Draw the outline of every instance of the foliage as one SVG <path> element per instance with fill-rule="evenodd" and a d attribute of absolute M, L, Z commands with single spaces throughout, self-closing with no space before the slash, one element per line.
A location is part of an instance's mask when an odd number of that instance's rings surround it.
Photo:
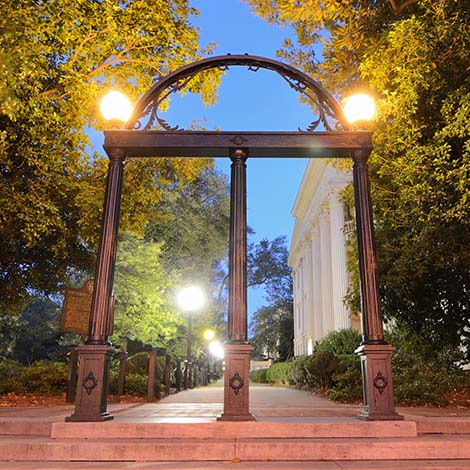
<path fill-rule="evenodd" d="M 65 392 L 67 382 L 68 368 L 65 363 L 55 362 L 51 362 L 47 363 L 38 361 L 26 367 L 20 365 L 14 361 L 2 361 L 0 364 L 0 393 L 8 393 L 13 392 L 17 394 L 35 394 L 48 396 L 59 395 Z"/>
<path fill-rule="evenodd" d="M 269 383 L 280 385 L 290 385 L 292 382 L 292 360 L 287 362 L 279 362 L 274 364 L 267 370 L 266 374 L 266 378 Z"/>
<path fill-rule="evenodd" d="M 306 355 L 301 356 L 297 357 L 293 360 L 292 371 L 292 378 L 293 384 L 302 387 L 308 383 L 308 379 L 307 372 L 305 367 L 306 363 L 309 359 L 310 356 Z"/>
<path fill-rule="evenodd" d="M 22 365 L 17 361 L 6 359 L 2 359 L 0 362 L 0 394 L 10 393 L 16 391 L 20 389 L 20 384 L 19 379 L 22 369 Z"/>
<path fill-rule="evenodd" d="M 334 372 L 331 377 L 331 384 L 327 392 L 327 397 L 335 401 L 346 402 L 357 402 L 363 398 L 362 375 L 360 357 L 354 354 L 343 354 L 337 356 L 339 361 L 337 369 Z"/>
<path fill-rule="evenodd" d="M 225 176 L 210 167 L 199 174 L 194 181 L 173 187 L 168 187 L 164 192 L 162 200 L 155 209 L 159 217 L 147 225 L 145 240 L 159 242 L 162 248 L 160 257 L 163 267 L 169 272 L 177 270 L 180 276 L 178 280 L 178 288 L 187 285 L 196 285 L 204 291 L 206 299 L 204 308 L 194 316 L 193 329 L 193 350 L 198 351 L 204 349 L 203 331 L 209 327 L 219 331 L 225 331 L 224 315 L 226 310 L 225 286 L 229 225 L 229 187 Z M 174 354 L 181 357 L 185 354 L 185 347 L 182 343 L 186 338 L 186 330 L 180 330 L 181 339 L 176 339 Z"/>
<path fill-rule="evenodd" d="M 431 343 L 424 340 L 415 333 L 395 328 L 387 333 L 387 339 L 397 348 L 393 356 L 392 367 L 395 395 L 398 401 L 407 404 L 442 406 L 449 405 L 453 392 L 468 387 L 468 381 L 467 372 L 462 370 L 461 366 L 464 362 L 464 355 L 462 351 L 451 348 L 446 348 L 439 350 L 434 349 Z"/>
<path fill-rule="evenodd" d="M 266 383 L 268 382 L 267 377 L 267 370 L 269 369 L 260 369 L 252 371 L 251 371 L 249 375 L 251 381 L 255 383 Z"/>
<path fill-rule="evenodd" d="M 13 315 L 5 314 L 0 316 L 0 359 L 5 359 L 11 355 L 15 346 L 18 333 L 20 326 L 20 321 L 18 317 Z"/>
<path fill-rule="evenodd" d="M 254 313 L 250 325 L 252 336 L 251 342 L 258 356 L 273 358 L 277 360 L 284 361 L 293 356 L 293 292 L 291 271 L 287 264 L 288 254 L 286 243 L 286 237 L 278 237 L 272 241 L 264 239 L 258 244 L 251 246 L 248 256 L 248 284 L 252 286 L 263 285 L 267 293 L 267 299 L 270 305 L 264 306 Z"/>
<path fill-rule="evenodd" d="M 153 242 L 147 243 L 128 234 L 118 246 L 118 254 L 116 263 L 115 286 L 115 333 L 113 338 L 124 350 L 128 339 L 136 339 L 153 347 L 164 346 L 178 334 L 178 329 L 185 321 L 173 306 L 173 292 L 179 277 L 176 272 L 167 272 L 162 265 L 160 257 L 161 249 L 159 244 Z"/>
<path fill-rule="evenodd" d="M 226 177 L 212 168 L 207 168 L 198 175 L 194 181 L 174 187 L 168 187 L 163 192 L 163 198 L 155 207 L 159 219 L 148 224 L 146 231 L 146 239 L 162 243 L 162 259 L 167 267 L 175 268 L 182 272 L 183 277 L 182 282 L 189 284 L 196 283 L 206 283 L 212 280 L 217 273 L 218 266 L 222 259 L 226 259 L 227 251 L 229 224 L 229 189 Z"/>
<path fill-rule="evenodd" d="M 199 32 L 190 22 L 197 13 L 186 0 L 171 0 L 167 2 L 147 2 L 142 0 L 104 1 L 75 0 L 35 1 L 18 0 L 11 2 L 2 2 L 0 18 L 0 170 L 2 181 L 0 188 L 0 237 L 3 243 L 0 258 L 0 309 L 17 313 L 32 292 L 47 294 L 61 291 L 65 282 L 77 272 L 92 271 L 105 183 L 105 159 L 92 151 L 86 132 L 88 128 L 102 129 L 104 123 L 98 115 L 96 103 L 107 90 L 117 87 L 135 99 L 149 89 L 156 79 L 210 52 L 210 46 L 204 51 L 199 48 Z M 147 219 L 154 217 L 153 208 L 161 198 L 161 187 L 191 180 L 209 163 L 201 159 L 160 159 L 131 160 L 126 167 L 121 221 L 122 229 L 141 235 Z M 183 91 L 200 92 L 206 105 L 214 101 L 219 72 L 196 77 Z"/>
<path fill-rule="evenodd" d="M 311 0 L 299 3 L 280 0 L 246 0 L 258 14 L 273 23 L 293 26 L 297 32 L 298 46 L 287 40 L 280 55 L 322 82 L 326 88 L 343 95 L 362 89 L 372 91 L 377 98 L 378 114 L 374 139 L 374 151 L 369 160 L 383 307 L 385 317 L 417 333 L 437 349 L 447 346 L 457 347 L 463 339 L 469 343 L 470 327 L 469 289 L 470 239 L 470 188 L 468 184 L 470 169 L 470 81 L 468 72 L 470 65 L 468 51 L 470 47 L 470 3 L 465 0 L 356 1 L 330 2 Z M 315 56 L 316 45 L 322 46 L 321 55 Z M 356 303 L 359 293 L 349 299 Z"/>
<path fill-rule="evenodd" d="M 307 379 L 307 384 L 320 390 L 321 393 L 325 393 L 332 385 L 332 378 L 339 366 L 338 356 L 330 351 L 317 351 L 311 355 L 310 355 L 304 366 L 305 368 Z"/>
<path fill-rule="evenodd" d="M 337 355 L 348 354 L 353 354 L 354 352 L 359 346 L 361 342 L 361 335 L 355 330 L 351 328 L 347 328 L 330 332 L 330 333 L 323 338 L 315 347 L 315 351 L 327 351 Z"/>
<path fill-rule="evenodd" d="M 15 346 L 10 356 L 24 364 L 31 364 L 37 361 L 57 361 L 64 360 L 71 347 L 77 345 L 80 341 L 80 336 L 70 333 L 64 333 L 59 330 L 60 312 L 59 306 L 54 302 L 49 299 L 37 298 L 28 305 L 19 317 L 18 321 L 11 334 L 16 336 Z"/>

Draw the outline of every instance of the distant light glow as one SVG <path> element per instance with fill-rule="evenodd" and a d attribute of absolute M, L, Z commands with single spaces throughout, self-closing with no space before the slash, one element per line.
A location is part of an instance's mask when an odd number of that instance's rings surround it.
<path fill-rule="evenodd" d="M 224 355 L 224 347 L 219 341 L 215 340 L 209 343 L 209 352 L 215 357 L 219 359 L 223 359 Z"/>
<path fill-rule="evenodd" d="M 373 99 L 369 96 L 365 94 L 356 94 L 352 95 L 346 99 L 344 107 L 344 112 L 348 121 L 352 123 L 359 121 L 367 121 L 371 120 L 374 116 L 376 111 L 375 103 Z"/>
<path fill-rule="evenodd" d="M 127 122 L 131 115 L 133 109 L 130 101 L 127 96 L 122 93 L 118 91 L 111 91 L 103 97 L 101 102 L 100 109 L 103 116 L 106 120 L 118 120 L 123 122 Z"/>
<path fill-rule="evenodd" d="M 204 339 L 207 341 L 212 341 L 214 339 L 215 335 L 215 334 L 214 330 L 210 329 L 208 329 L 204 331 Z"/>
<path fill-rule="evenodd" d="M 177 297 L 177 301 L 179 305 L 183 310 L 188 311 L 192 311 L 196 310 L 200 308 L 204 305 L 204 295 L 201 289 L 195 286 L 191 286 L 185 288 L 180 291 Z"/>
<path fill-rule="evenodd" d="M 313 353 L 313 341 L 311 337 L 308 337 L 307 350 L 307 354 L 310 355 Z"/>

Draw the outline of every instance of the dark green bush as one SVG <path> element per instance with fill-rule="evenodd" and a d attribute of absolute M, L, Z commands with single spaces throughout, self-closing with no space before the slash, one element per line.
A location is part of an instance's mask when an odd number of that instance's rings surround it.
<path fill-rule="evenodd" d="M 315 351 L 327 351 L 337 355 L 348 354 L 354 354 L 354 352 L 360 345 L 362 338 L 359 332 L 351 328 L 343 329 L 336 331 L 332 331 L 319 342 L 316 344 Z"/>
<path fill-rule="evenodd" d="M 329 398 L 336 401 L 349 402 L 355 402 L 360 401 L 363 397 L 361 366 L 360 358 L 356 355 L 352 354 L 343 354 L 337 356 L 339 360 L 337 370 L 332 374 L 331 381 L 331 385 L 327 392 L 328 399 Z"/>
<path fill-rule="evenodd" d="M 292 378 L 293 384 L 300 386 L 307 385 L 308 383 L 308 379 L 307 372 L 305 366 L 306 362 L 308 361 L 310 356 L 301 356 L 294 359 L 292 367 Z"/>
<path fill-rule="evenodd" d="M 5 359 L 0 361 L 0 394 L 16 392 L 22 388 L 20 377 L 23 366 L 19 362 L 12 360 Z"/>
<path fill-rule="evenodd" d="M 52 362 L 48 363 L 40 362 L 36 362 L 29 366 L 22 369 L 19 380 L 21 383 L 21 389 L 15 392 L 18 393 L 35 394 L 49 396 L 59 395 L 65 392 L 67 384 L 68 368 L 67 364 L 58 362 Z"/>
<path fill-rule="evenodd" d="M 332 382 L 332 376 L 337 371 L 339 364 L 339 358 L 334 353 L 327 351 L 317 351 L 310 356 L 305 363 L 305 368 L 307 376 L 308 385 L 318 388 L 324 393 L 330 386 Z"/>
<path fill-rule="evenodd" d="M 259 369 L 250 372 L 250 378 L 253 382 L 258 383 L 267 383 L 267 370 L 269 369 Z"/>
<path fill-rule="evenodd" d="M 286 362 L 281 362 L 274 364 L 268 369 L 266 374 L 266 378 L 268 382 L 280 385 L 290 385 L 293 383 L 292 378 L 292 361 Z"/>
<path fill-rule="evenodd" d="M 128 373 L 125 378 L 124 391 L 125 395 L 131 395 L 138 396 L 142 397 L 146 395 L 147 389 L 147 383 L 148 379 L 147 375 L 143 375 L 132 373 Z M 160 386 L 157 382 L 156 387 Z"/>

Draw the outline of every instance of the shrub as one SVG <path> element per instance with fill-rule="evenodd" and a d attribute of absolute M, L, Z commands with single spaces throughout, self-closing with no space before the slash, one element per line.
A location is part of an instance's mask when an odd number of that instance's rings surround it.
<path fill-rule="evenodd" d="M 141 397 L 146 395 L 147 389 L 147 383 L 148 379 L 147 375 L 142 375 L 134 373 L 126 374 L 124 389 L 125 394 L 137 396 Z M 159 385 L 157 382 L 156 386 L 158 389 Z"/>
<path fill-rule="evenodd" d="M 267 382 L 282 385 L 288 385 L 292 384 L 292 361 L 286 362 L 281 362 L 274 364 L 267 370 L 266 376 Z"/>
<path fill-rule="evenodd" d="M 317 344 L 315 348 L 316 351 L 327 351 L 337 355 L 348 354 L 354 354 L 355 349 L 359 347 L 362 339 L 361 334 L 349 327 L 348 329 L 343 329 L 336 331 L 332 331 L 319 342 Z"/>
<path fill-rule="evenodd" d="M 22 390 L 15 391 L 18 393 L 28 393 L 48 396 L 59 395 L 65 392 L 67 384 L 68 368 L 65 363 L 55 362 L 46 363 L 42 362 L 35 362 L 30 366 L 23 369 L 19 378 Z"/>
<path fill-rule="evenodd" d="M 19 362 L 12 360 L 5 359 L 0 361 L 0 394 L 15 392 L 22 388 L 20 379 L 20 375 L 23 367 Z"/>
<path fill-rule="evenodd" d="M 324 394 L 329 387 L 332 381 L 332 377 L 339 365 L 339 359 L 334 353 L 327 351 L 318 351 L 309 356 L 305 364 L 305 369 L 306 371 L 308 384 L 317 388 Z"/>
<path fill-rule="evenodd" d="M 349 402 L 357 402 L 363 398 L 361 363 L 360 359 L 357 355 L 351 354 L 345 354 L 337 356 L 339 361 L 337 370 L 333 373 L 331 378 L 332 384 L 327 392 L 328 399 L 329 398 L 336 401 Z"/>
<path fill-rule="evenodd" d="M 292 371 L 292 380 L 295 385 L 303 386 L 308 384 L 308 377 L 305 366 L 306 362 L 308 361 L 310 356 L 301 356 L 293 360 Z"/>
<path fill-rule="evenodd" d="M 250 372 L 250 378 L 253 382 L 258 383 L 267 383 L 267 370 L 269 369 L 259 369 Z"/>

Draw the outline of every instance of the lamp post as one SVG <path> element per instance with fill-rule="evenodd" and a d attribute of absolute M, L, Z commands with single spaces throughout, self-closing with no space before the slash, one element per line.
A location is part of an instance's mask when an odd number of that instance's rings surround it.
<path fill-rule="evenodd" d="M 204 295 L 201 289 L 195 286 L 189 286 L 180 291 L 177 297 L 177 302 L 182 309 L 188 313 L 187 349 L 186 364 L 184 371 L 184 389 L 192 388 L 192 383 L 190 375 L 192 348 L 192 326 L 193 320 L 192 313 L 202 307 L 204 303 Z"/>

